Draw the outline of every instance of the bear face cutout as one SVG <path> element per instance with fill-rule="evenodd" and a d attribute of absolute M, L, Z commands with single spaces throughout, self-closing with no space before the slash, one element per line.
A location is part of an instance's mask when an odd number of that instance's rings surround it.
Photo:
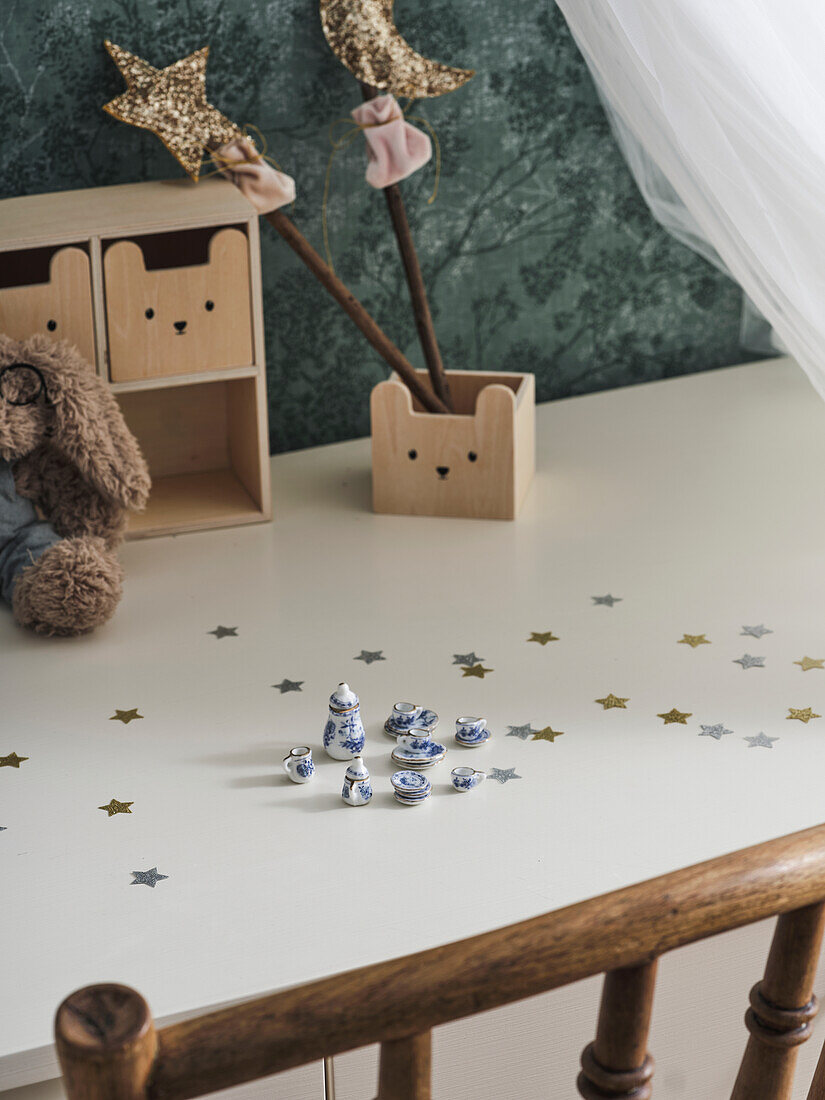
<path fill-rule="evenodd" d="M 117 241 L 105 251 L 104 264 L 110 373 L 113 382 L 194 373 L 251 365 L 253 359 L 248 246 L 246 236 L 239 230 L 226 228 L 216 233 L 211 239 L 207 264 L 147 270 L 140 245 L 132 240 Z"/>
<path fill-rule="evenodd" d="M 0 331 L 15 340 L 23 341 L 38 332 L 74 346 L 85 360 L 94 365 L 96 361 L 89 257 L 81 248 L 67 247 L 56 251 L 49 260 L 49 282 L 0 288 Z"/>
<path fill-rule="evenodd" d="M 414 411 L 410 391 L 402 383 L 392 380 L 377 384 L 372 393 L 373 501 L 375 511 L 412 514 L 510 519 L 515 517 L 515 449 L 514 440 L 516 400 L 514 391 L 507 384 L 486 384 L 480 376 L 474 415 L 437 415 Z"/>

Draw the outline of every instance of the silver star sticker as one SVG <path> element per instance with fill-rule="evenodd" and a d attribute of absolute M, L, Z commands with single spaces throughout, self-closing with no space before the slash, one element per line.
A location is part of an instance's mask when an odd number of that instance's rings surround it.
<path fill-rule="evenodd" d="M 515 773 L 515 768 L 505 769 L 491 768 L 487 773 L 487 777 L 502 784 L 506 784 L 510 780 L 523 778 Z"/>
<path fill-rule="evenodd" d="M 230 628 L 220 625 L 216 629 L 208 632 L 208 633 L 213 635 L 219 640 L 225 637 L 237 637 L 237 627 Z"/>
<path fill-rule="evenodd" d="M 362 649 L 361 653 L 353 659 L 364 661 L 368 665 L 376 661 L 381 661 L 386 660 L 383 655 L 383 651 L 366 651 Z"/>
<path fill-rule="evenodd" d="M 506 736 L 513 736 L 525 741 L 534 733 L 539 732 L 533 729 L 530 723 L 525 725 L 515 726 L 511 725 L 507 727 L 508 732 L 507 732 Z"/>
<path fill-rule="evenodd" d="M 756 657 L 745 653 L 742 658 L 736 659 L 731 663 L 739 663 L 744 670 L 754 667 L 764 668 L 764 664 L 765 658 L 760 656 Z"/>
<path fill-rule="evenodd" d="M 743 626 L 741 633 L 743 635 L 748 635 L 757 638 L 761 638 L 763 635 L 774 632 L 761 624 L 755 626 Z"/>
<path fill-rule="evenodd" d="M 279 689 L 282 694 L 293 691 L 302 691 L 302 685 L 304 681 L 292 681 L 285 678 L 278 684 L 270 685 L 274 688 Z"/>
<path fill-rule="evenodd" d="M 760 732 L 757 736 L 747 736 L 742 738 L 749 742 L 749 747 L 761 747 L 772 748 L 772 743 L 780 738 L 774 737 L 769 737 L 764 734 L 764 732 Z"/>
<path fill-rule="evenodd" d="M 130 885 L 140 884 L 144 884 L 154 889 L 158 881 L 166 879 L 170 876 L 168 876 L 158 873 L 157 867 L 154 867 L 147 871 L 133 871 L 130 873 L 134 876 L 134 880 Z"/>
<path fill-rule="evenodd" d="M 708 736 L 720 741 L 722 736 L 731 734 L 735 731 L 727 730 L 721 723 L 713 725 L 701 725 L 701 731 L 699 736 Z"/>
<path fill-rule="evenodd" d="M 453 662 L 455 665 L 470 666 L 477 664 L 482 664 L 486 658 L 477 656 L 473 651 L 467 654 L 454 654 L 454 660 Z"/>
<path fill-rule="evenodd" d="M 591 597 L 594 602 L 594 605 L 604 605 L 612 608 L 616 602 L 621 602 L 622 598 L 613 597 L 613 596 L 609 594 L 604 596 L 593 596 Z"/>

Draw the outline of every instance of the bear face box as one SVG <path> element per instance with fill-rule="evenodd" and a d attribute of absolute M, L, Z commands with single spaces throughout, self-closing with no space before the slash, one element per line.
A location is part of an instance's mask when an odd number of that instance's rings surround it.
<path fill-rule="evenodd" d="M 76 347 L 82 358 L 93 364 L 96 362 L 89 257 L 85 251 L 76 247 L 65 247 L 55 251 L 49 260 L 47 281 L 20 285 L 0 286 L 0 332 L 16 340 L 21 341 L 40 333 L 56 340 L 63 340 Z M 2 258 L 9 271 L 13 273 L 15 254 L 11 254 L 11 259 Z"/>
<path fill-rule="evenodd" d="M 533 375 L 461 371 L 448 373 L 456 414 L 431 414 L 416 406 L 408 387 L 394 378 L 378 384 L 371 393 L 373 502 L 375 512 L 495 519 L 515 519 L 531 481 L 535 467 L 534 440 L 535 401 Z M 430 385 L 426 372 L 417 372 L 424 385 Z"/>
<path fill-rule="evenodd" d="M 104 255 L 104 263 L 110 378 L 117 382 L 248 366 L 253 360 L 248 241 L 244 232 L 230 227 L 215 233 L 210 242 L 207 263 L 147 270 L 140 245 L 134 240 L 119 240 L 108 247 Z"/>

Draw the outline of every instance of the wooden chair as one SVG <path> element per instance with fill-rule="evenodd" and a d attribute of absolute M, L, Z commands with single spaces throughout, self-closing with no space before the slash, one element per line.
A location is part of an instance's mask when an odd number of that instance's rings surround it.
<path fill-rule="evenodd" d="M 430 1100 L 431 1028 L 605 972 L 595 1040 L 583 1052 L 577 1089 L 586 1100 L 645 1100 L 652 1095 L 653 1061 L 646 1048 L 658 956 L 675 948 L 776 915 L 778 919 L 763 979 L 752 988 L 745 1021 L 750 1034 L 731 1100 L 790 1100 L 798 1044 L 808 1039 L 818 1005 L 812 989 L 825 919 L 825 826 L 818 826 L 464 941 L 346 973 L 218 1011 L 156 1031 L 147 1004 L 137 992 L 121 985 L 98 985 L 79 990 L 63 1001 L 56 1015 L 56 1043 L 69 1100 L 185 1100 L 380 1041 L 379 1100 Z M 825 1100 L 825 1055 L 817 1067 L 807 1100 Z"/>

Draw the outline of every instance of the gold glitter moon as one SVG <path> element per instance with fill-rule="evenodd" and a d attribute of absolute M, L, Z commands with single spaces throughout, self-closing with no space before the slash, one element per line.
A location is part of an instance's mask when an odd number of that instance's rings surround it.
<path fill-rule="evenodd" d="M 474 75 L 474 71 L 450 67 L 428 59 L 415 52 L 396 29 L 393 17 L 393 0 L 319 0 L 323 31 L 332 50 L 343 64 L 361 81 L 377 89 L 416 99 L 438 96 L 456 90 Z"/>

